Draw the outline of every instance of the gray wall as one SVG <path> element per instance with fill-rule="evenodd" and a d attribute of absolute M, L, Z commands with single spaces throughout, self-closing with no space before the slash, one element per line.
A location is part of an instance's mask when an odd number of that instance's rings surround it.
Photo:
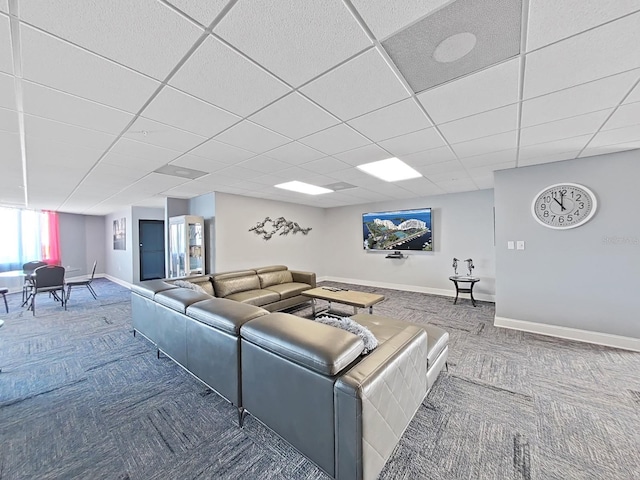
<path fill-rule="evenodd" d="M 132 214 L 131 207 L 127 209 L 111 214 L 104 217 L 105 235 L 104 233 L 105 243 L 105 266 L 104 273 L 110 276 L 128 283 L 132 283 L 133 279 L 132 231 Z M 113 221 L 122 217 L 126 217 L 126 250 L 113 250 Z"/>
<path fill-rule="evenodd" d="M 640 298 L 637 281 L 640 270 L 640 221 L 634 198 L 640 176 L 640 150 L 495 172 L 496 236 L 496 316 L 500 317 L 636 338 L 640 338 Z M 537 223 L 531 215 L 531 204 L 535 195 L 546 186 L 562 182 L 580 183 L 590 188 L 598 198 L 598 211 L 589 222 L 579 227 L 564 231 L 552 230 Z M 507 240 L 525 240 L 525 251 L 507 250 Z"/>
<path fill-rule="evenodd" d="M 138 282 L 140 279 L 140 274 L 139 223 L 140 220 L 165 220 L 165 210 L 162 208 L 136 207 L 132 207 L 132 223 L 133 227 L 131 232 L 132 240 L 132 273 L 134 282 Z"/>
<path fill-rule="evenodd" d="M 352 281 L 415 291 L 443 294 L 451 294 L 455 289 L 447 277 L 453 275 L 452 262 L 453 257 L 460 259 L 472 258 L 475 264 L 474 275 L 481 277 L 481 281 L 474 287 L 474 297 L 492 301 L 495 290 L 493 195 L 492 189 L 472 192 L 432 196 L 400 201 L 390 201 L 327 209 L 326 226 L 322 233 L 326 248 L 324 252 L 325 272 L 335 280 Z M 385 259 L 386 252 L 372 252 L 363 250 L 362 213 L 417 208 L 431 207 L 434 252 L 407 252 L 408 259 Z M 459 261 L 458 274 L 466 274 L 466 263 Z"/>
<path fill-rule="evenodd" d="M 104 269 L 105 247 L 105 227 L 103 217 L 81 215 L 66 213 L 59 213 L 59 227 L 62 265 L 80 269 L 67 275 L 67 278 L 89 274 L 94 261 L 98 261 L 97 273 L 102 273 Z"/>
<path fill-rule="evenodd" d="M 203 217 L 204 221 L 205 267 L 205 273 L 213 273 L 216 271 L 215 260 L 215 193 L 209 193 L 190 199 L 188 205 L 190 214 Z"/>
<path fill-rule="evenodd" d="M 328 238 L 324 231 L 325 221 L 325 210 L 318 208 L 282 202 L 221 193 L 216 193 L 216 225 L 215 229 L 216 241 L 216 266 L 218 272 L 277 264 L 283 264 L 292 269 L 314 271 L 318 275 L 323 275 L 326 258 L 325 246 Z M 300 233 L 283 236 L 275 235 L 268 241 L 248 230 L 268 216 L 274 219 L 281 216 L 288 220 L 298 222 L 302 228 L 311 227 L 311 231 L 306 236 Z"/>

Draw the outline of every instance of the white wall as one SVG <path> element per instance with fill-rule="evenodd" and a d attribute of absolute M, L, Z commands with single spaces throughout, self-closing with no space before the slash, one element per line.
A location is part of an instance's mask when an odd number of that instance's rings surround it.
<path fill-rule="evenodd" d="M 104 234 L 105 242 L 105 263 L 104 273 L 109 276 L 127 283 L 132 283 L 133 279 L 132 228 L 132 212 L 130 207 L 128 209 L 113 213 L 104 217 L 104 222 L 105 230 Z M 113 250 L 113 221 L 124 217 L 126 220 L 126 250 Z"/>
<path fill-rule="evenodd" d="M 635 199 L 640 175 L 640 150 L 606 155 L 496 172 L 495 178 L 497 263 L 496 319 L 514 320 L 640 339 L 640 296 L 638 290 L 638 277 L 640 270 L 640 223 Z M 531 203 L 535 195 L 546 186 L 563 182 L 582 183 L 594 192 L 598 200 L 598 211 L 589 222 L 579 227 L 563 231 L 546 228 L 535 221 L 531 214 Z M 525 251 L 507 250 L 507 240 L 525 240 Z M 550 331 L 560 334 L 558 329 Z"/>
<path fill-rule="evenodd" d="M 205 256 L 205 273 L 216 273 L 215 256 L 215 193 L 210 193 L 195 197 L 189 200 L 189 209 L 190 215 L 200 216 L 204 218 L 204 234 Z"/>
<path fill-rule="evenodd" d="M 292 269 L 312 271 L 319 275 L 324 275 L 324 264 L 326 260 L 325 247 L 328 238 L 323 229 L 325 225 L 325 210 L 318 208 L 262 199 L 221 193 L 216 193 L 216 223 L 215 228 L 216 242 L 216 268 L 218 272 L 278 264 L 283 264 Z M 312 227 L 311 231 L 306 236 L 300 233 L 283 236 L 275 235 L 268 241 L 248 230 L 268 216 L 273 219 L 281 216 L 290 221 L 296 222 L 303 228 Z"/>
<path fill-rule="evenodd" d="M 400 201 L 389 201 L 327 209 L 323 238 L 326 246 L 324 253 L 325 273 L 334 280 L 383 286 L 414 291 L 451 295 L 456 290 L 448 277 L 453 274 L 452 263 L 453 256 L 459 259 L 473 258 L 475 266 L 474 275 L 481 277 L 481 281 L 474 287 L 474 296 L 479 299 L 492 300 L 495 292 L 494 232 L 493 209 L 493 190 L 432 196 Z M 403 252 L 409 255 L 407 259 L 385 259 L 387 252 L 372 252 L 363 250 L 362 213 L 432 207 L 433 252 Z M 466 274 L 466 264 L 459 261 L 458 274 Z"/>
<path fill-rule="evenodd" d="M 97 273 L 104 272 L 105 244 L 105 227 L 103 217 L 81 215 L 66 213 L 59 213 L 59 228 L 62 265 L 79 269 L 67 275 L 68 278 L 90 274 L 94 260 L 98 262 Z"/>
<path fill-rule="evenodd" d="M 133 281 L 136 282 L 140 281 L 140 274 L 139 223 L 140 220 L 165 220 L 165 208 L 159 208 L 137 207 L 132 207 L 132 225 L 133 227 L 131 231 L 132 243 L 132 269 Z"/>

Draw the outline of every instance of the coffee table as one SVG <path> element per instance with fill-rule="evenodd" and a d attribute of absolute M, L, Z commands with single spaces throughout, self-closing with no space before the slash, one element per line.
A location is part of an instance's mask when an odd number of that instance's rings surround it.
<path fill-rule="evenodd" d="M 381 295 L 342 289 L 335 291 L 326 287 L 319 287 L 301 292 L 301 294 L 311 298 L 312 311 L 314 316 L 316 315 L 316 300 L 319 299 L 329 302 L 329 307 L 325 312 L 331 311 L 331 302 L 352 306 L 354 309 L 354 314 L 357 314 L 357 308 L 369 308 L 369 314 L 372 314 L 374 305 L 382 301 L 385 297 Z"/>

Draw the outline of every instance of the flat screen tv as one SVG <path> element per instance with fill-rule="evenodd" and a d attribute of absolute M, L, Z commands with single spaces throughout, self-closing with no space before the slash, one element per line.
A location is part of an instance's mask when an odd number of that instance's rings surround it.
<path fill-rule="evenodd" d="M 432 227 L 431 208 L 365 213 L 363 215 L 363 245 L 365 250 L 400 250 L 423 251 L 433 251 L 432 238 Z"/>

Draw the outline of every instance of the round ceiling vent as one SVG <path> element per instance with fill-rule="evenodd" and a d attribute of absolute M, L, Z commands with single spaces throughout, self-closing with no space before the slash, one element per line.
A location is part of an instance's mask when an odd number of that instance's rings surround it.
<path fill-rule="evenodd" d="M 451 36 L 442 41 L 435 49 L 433 53 L 434 60 L 441 63 L 449 63 L 454 62 L 462 58 L 471 52 L 476 45 L 477 39 L 475 35 L 469 32 L 463 32 Z"/>

